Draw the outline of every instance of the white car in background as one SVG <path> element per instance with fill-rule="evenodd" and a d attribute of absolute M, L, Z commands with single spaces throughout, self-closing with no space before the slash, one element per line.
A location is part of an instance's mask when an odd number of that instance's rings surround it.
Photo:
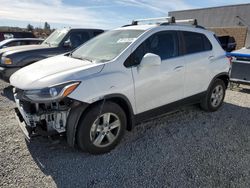
<path fill-rule="evenodd" d="M 136 20 L 131 24 L 99 35 L 69 54 L 49 58 L 24 68 L 15 73 L 10 79 L 10 83 L 15 87 L 14 95 L 18 109 L 16 110 L 21 126 L 27 137 L 38 134 L 49 135 L 56 133 L 65 133 L 70 146 L 78 145 L 80 149 L 94 154 L 98 154 L 107 152 L 114 148 L 121 139 L 126 129 L 131 130 L 135 124 L 157 115 L 166 113 L 180 106 L 185 105 L 200 103 L 202 108 L 207 111 L 217 111 L 222 104 L 229 78 L 230 63 L 223 50 L 212 32 L 208 31 L 197 26 L 178 23 L 172 18 Z M 155 22 L 157 19 L 158 23 L 152 24 L 138 24 L 144 21 Z"/>

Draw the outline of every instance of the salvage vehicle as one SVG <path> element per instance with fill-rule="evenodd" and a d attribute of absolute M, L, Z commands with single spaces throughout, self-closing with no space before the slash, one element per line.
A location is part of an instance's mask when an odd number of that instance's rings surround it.
<path fill-rule="evenodd" d="M 40 60 L 50 57 L 68 52 L 69 52 L 78 47 L 88 40 L 100 34 L 105 31 L 98 29 L 75 29 L 65 28 L 60 30 L 55 30 L 42 44 L 38 45 L 28 45 L 6 48 L 0 50 L 0 78 L 8 82 L 11 75 L 15 72 L 23 67 L 31 64 Z"/>
<path fill-rule="evenodd" d="M 218 110 L 222 105 L 229 79 L 230 62 L 213 33 L 198 26 L 194 20 L 176 20 L 172 17 L 155 19 L 136 20 L 129 25 L 107 32 L 92 39 L 71 53 L 57 56 L 43 60 L 20 70 L 12 75 L 10 82 L 14 87 L 14 96 L 17 106 L 16 113 L 19 124 L 28 139 L 38 135 L 65 134 L 69 146 L 77 146 L 82 150 L 94 154 L 99 154 L 108 152 L 114 148 L 123 137 L 125 130 L 131 130 L 137 124 L 145 120 L 168 112 L 184 105 L 199 103 L 204 110 L 211 112 Z"/>
<path fill-rule="evenodd" d="M 35 38 L 13 38 L 11 39 L 7 39 L 0 42 L 0 49 L 9 47 L 18 46 L 25 45 L 40 44 L 43 42 L 43 39 Z"/>

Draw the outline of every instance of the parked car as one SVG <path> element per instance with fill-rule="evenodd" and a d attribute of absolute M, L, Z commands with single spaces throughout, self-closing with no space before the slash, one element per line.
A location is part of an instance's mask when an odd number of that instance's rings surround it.
<path fill-rule="evenodd" d="M 43 39 L 35 38 L 13 38 L 11 39 L 7 39 L 0 42 L 0 49 L 9 47 L 18 46 L 25 45 L 40 44 L 43 42 Z"/>
<path fill-rule="evenodd" d="M 235 50 L 236 49 L 236 45 L 237 45 L 234 37 L 226 35 L 227 36 L 219 36 L 218 39 L 220 42 L 222 47 L 226 52 L 230 52 Z"/>
<path fill-rule="evenodd" d="M 13 30 L 13 32 L 9 31 L 4 31 L 6 32 L 0 32 L 0 41 L 7 39 L 14 38 L 35 38 L 35 35 L 31 32 L 23 32 L 19 31 L 18 33 L 18 31 L 14 32 Z"/>
<path fill-rule="evenodd" d="M 68 52 L 78 47 L 85 42 L 90 39 L 103 32 L 103 30 L 97 29 L 76 29 L 64 28 L 66 29 L 56 30 L 40 45 L 27 45 L 7 48 L 0 50 L 0 60 L 1 58 L 0 67 L 0 78 L 8 82 L 11 75 L 18 70 L 23 67 L 31 64 L 40 60 L 60 54 Z"/>
<path fill-rule="evenodd" d="M 144 20 L 134 21 L 132 25 L 109 31 L 91 40 L 69 54 L 65 54 L 43 60 L 20 70 L 11 76 L 10 82 L 14 87 L 14 96 L 17 107 L 16 112 L 20 126 L 28 138 L 38 134 L 47 135 L 64 133 L 70 146 L 77 146 L 84 151 L 96 154 L 108 152 L 116 146 L 123 136 L 126 129 L 130 130 L 139 122 L 170 111 L 184 105 L 199 103 L 204 110 L 211 112 L 218 110 L 222 105 L 229 79 L 230 62 L 217 40 L 212 32 L 193 26 L 180 25 L 175 23 L 173 18 L 160 24 L 138 24 Z M 158 19 L 152 19 L 152 23 Z"/>

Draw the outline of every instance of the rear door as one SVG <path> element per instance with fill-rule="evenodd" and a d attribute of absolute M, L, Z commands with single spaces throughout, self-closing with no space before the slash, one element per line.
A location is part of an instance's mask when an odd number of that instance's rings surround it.
<path fill-rule="evenodd" d="M 183 97 L 184 85 L 184 79 L 185 67 L 183 57 L 179 57 L 179 48 L 178 31 L 162 31 L 154 34 L 145 41 L 135 50 L 131 56 L 134 66 L 132 67 L 132 71 L 134 79 L 135 89 L 135 94 L 137 113 L 139 113 L 147 111 L 181 99 Z M 160 65 L 153 66 L 149 67 L 140 67 L 140 63 L 143 57 L 146 53 L 151 53 L 156 54 L 160 56 L 162 61 Z"/>
<path fill-rule="evenodd" d="M 209 65 L 212 61 L 214 57 L 211 44 L 207 37 L 203 34 L 194 32 L 182 31 L 182 45 L 184 48 L 184 54 L 186 65 L 186 70 L 184 92 L 184 96 L 187 97 L 200 93 L 206 90 L 207 84 L 210 80 L 210 74 Z"/>

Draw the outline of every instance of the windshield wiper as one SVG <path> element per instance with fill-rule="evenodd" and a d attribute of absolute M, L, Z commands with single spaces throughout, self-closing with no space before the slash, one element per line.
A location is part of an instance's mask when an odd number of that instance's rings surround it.
<path fill-rule="evenodd" d="M 85 57 L 81 57 L 73 56 L 71 52 L 70 56 L 73 58 L 85 61 L 85 60 L 90 62 L 93 63 L 93 60 L 90 59 Z"/>

